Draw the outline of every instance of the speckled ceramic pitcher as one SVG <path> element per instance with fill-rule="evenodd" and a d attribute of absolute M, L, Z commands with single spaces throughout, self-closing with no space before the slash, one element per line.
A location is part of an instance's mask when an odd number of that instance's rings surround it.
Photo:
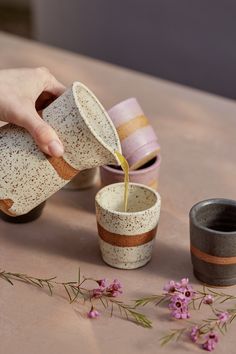
<path fill-rule="evenodd" d="M 114 126 L 102 105 L 88 88 L 79 82 L 75 82 L 63 95 L 58 98 L 43 111 L 43 119 L 55 129 L 64 146 L 65 151 L 63 157 L 59 158 L 50 157 L 40 151 L 33 139 L 25 129 L 9 124 L 0 128 L 0 209 L 9 215 L 14 216 L 25 214 L 56 192 L 74 177 L 79 171 L 106 164 L 119 164 L 113 151 L 121 151 L 119 138 Z"/>

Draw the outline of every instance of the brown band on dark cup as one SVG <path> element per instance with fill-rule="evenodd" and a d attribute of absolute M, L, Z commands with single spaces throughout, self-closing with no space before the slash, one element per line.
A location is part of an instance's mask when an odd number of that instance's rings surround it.
<path fill-rule="evenodd" d="M 197 258 L 208 263 L 216 264 L 221 265 L 236 265 L 236 256 L 230 257 L 223 257 L 215 256 L 205 253 L 192 245 L 190 246 L 191 252 L 196 258 Z"/>
<path fill-rule="evenodd" d="M 59 176 L 60 177 L 65 180 L 70 180 L 80 171 L 76 169 L 75 169 L 64 160 L 63 157 L 53 157 L 46 155 L 47 158 L 50 163 L 56 171 Z"/>
<path fill-rule="evenodd" d="M 110 232 L 105 229 L 98 223 L 97 224 L 99 237 L 104 241 L 110 244 L 111 245 L 122 247 L 133 247 L 145 244 L 149 242 L 154 239 L 156 234 L 158 225 L 153 229 L 147 232 L 141 234 L 128 236 L 126 235 L 122 235 Z"/>
<path fill-rule="evenodd" d="M 134 132 L 139 129 L 149 125 L 149 121 L 147 117 L 143 115 L 140 115 L 122 124 L 116 128 L 119 136 L 120 140 L 124 140 L 126 138 Z"/>
<path fill-rule="evenodd" d="M 1 210 L 6 214 L 11 216 L 15 216 L 15 214 L 8 210 L 12 207 L 13 203 L 14 204 L 13 200 L 9 199 L 4 199 L 0 200 L 0 210 Z"/>

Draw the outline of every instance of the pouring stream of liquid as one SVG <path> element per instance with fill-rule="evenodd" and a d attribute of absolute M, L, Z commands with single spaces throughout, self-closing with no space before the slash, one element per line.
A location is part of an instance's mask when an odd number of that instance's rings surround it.
<path fill-rule="evenodd" d="M 128 200 L 129 182 L 129 166 L 127 161 L 124 156 L 117 151 L 115 151 L 115 153 L 121 165 L 121 167 L 125 175 L 124 182 L 125 186 L 124 195 L 124 211 L 127 212 L 128 206 Z"/>

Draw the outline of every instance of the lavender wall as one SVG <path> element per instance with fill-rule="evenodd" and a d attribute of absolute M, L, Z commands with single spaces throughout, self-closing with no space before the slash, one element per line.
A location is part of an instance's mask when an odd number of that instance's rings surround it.
<path fill-rule="evenodd" d="M 167 79 L 219 94 L 234 98 L 236 91 L 236 79 L 235 74 L 236 52 L 235 40 L 236 32 L 236 2 L 232 0 L 175 0 L 58 0 L 33 0 L 35 37 L 41 41 L 135 69 Z"/>

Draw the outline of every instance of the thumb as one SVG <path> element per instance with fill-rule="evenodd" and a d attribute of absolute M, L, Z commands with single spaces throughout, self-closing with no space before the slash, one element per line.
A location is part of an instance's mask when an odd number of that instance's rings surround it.
<path fill-rule="evenodd" d="M 62 144 L 54 129 L 43 120 L 36 111 L 33 111 L 29 117 L 25 117 L 24 123 L 21 125 L 31 134 L 34 139 L 36 143 L 43 152 L 47 154 L 55 157 L 59 157 L 63 155 L 64 149 Z"/>

